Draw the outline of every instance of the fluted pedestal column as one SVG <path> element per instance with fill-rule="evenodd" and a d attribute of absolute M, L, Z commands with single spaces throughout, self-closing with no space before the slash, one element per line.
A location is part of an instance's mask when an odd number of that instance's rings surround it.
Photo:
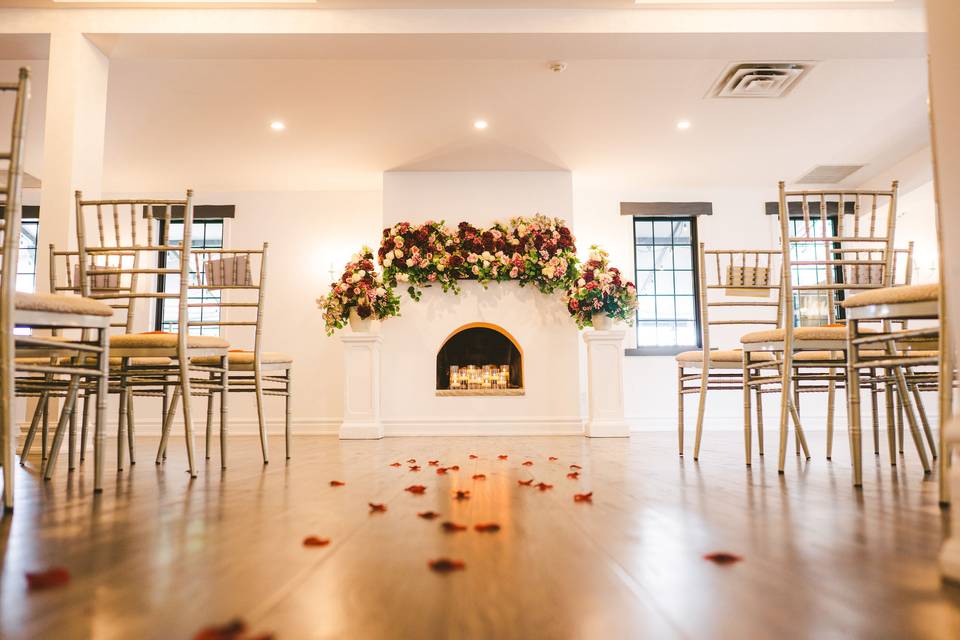
<path fill-rule="evenodd" d="M 380 352 L 382 337 L 376 334 L 357 333 L 343 335 L 342 340 L 344 347 L 344 418 L 339 430 L 339 438 L 344 439 L 380 439 L 384 436 L 380 410 Z"/>
<path fill-rule="evenodd" d="M 623 364 L 624 352 L 623 345 L 625 330 L 613 330 L 601 331 L 584 331 L 583 336 L 587 349 L 588 405 L 588 417 L 584 434 L 589 437 L 629 437 L 629 427 L 624 419 Z"/>

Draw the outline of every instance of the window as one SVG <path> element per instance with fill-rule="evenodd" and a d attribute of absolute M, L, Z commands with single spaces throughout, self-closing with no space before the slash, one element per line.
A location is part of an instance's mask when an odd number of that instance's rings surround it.
<path fill-rule="evenodd" d="M 36 291 L 36 266 L 38 231 L 39 224 L 38 220 L 22 220 L 21 225 L 18 260 L 17 264 L 16 291 L 32 293 Z"/>
<path fill-rule="evenodd" d="M 201 219 L 193 221 L 192 249 L 217 249 L 223 247 L 223 219 Z M 178 299 L 165 299 L 158 301 L 155 326 L 156 330 L 173 333 L 178 331 Z M 220 320 L 220 309 L 216 307 L 193 307 L 188 310 L 190 322 L 214 322 Z M 189 303 L 217 304 L 220 300 L 220 291 L 194 289 L 189 292 Z M 179 286 L 179 274 L 165 274 L 160 277 L 158 292 L 177 293 Z M 170 223 L 169 240 L 170 245 L 181 244 L 184 225 L 179 221 Z M 179 257 L 177 253 L 160 254 L 158 267 L 164 268 L 178 264 Z M 219 327 L 213 326 L 195 327 L 190 328 L 190 333 L 196 335 L 219 335 Z M 196 261 L 191 259 L 190 268 L 191 284 L 197 284 Z M 159 221 L 161 236 L 163 232 L 164 221 Z"/>
<path fill-rule="evenodd" d="M 696 226 L 694 216 L 656 217 L 637 217 L 633 218 L 634 230 L 636 279 L 638 299 L 637 324 L 637 355 L 669 355 L 696 348 L 700 346 L 699 311 L 697 303 Z"/>
<path fill-rule="evenodd" d="M 830 323 L 828 307 L 832 296 L 837 298 L 834 318 L 838 320 L 843 318 L 842 309 L 839 304 L 843 297 L 841 291 L 834 296 L 831 292 L 822 290 L 810 290 L 794 292 L 794 326 L 821 326 Z M 791 273 L 794 286 L 806 286 L 827 283 L 827 265 L 792 265 Z M 827 252 L 823 242 L 812 240 L 808 242 L 791 242 L 791 261 L 826 261 Z M 791 236 L 796 237 L 823 236 L 823 219 L 811 218 L 809 233 L 802 217 L 791 217 Z M 828 236 L 836 236 L 837 218 L 828 214 Z M 835 283 L 843 282 L 843 270 L 835 266 L 833 277 Z M 834 244 L 835 249 L 840 245 Z"/>

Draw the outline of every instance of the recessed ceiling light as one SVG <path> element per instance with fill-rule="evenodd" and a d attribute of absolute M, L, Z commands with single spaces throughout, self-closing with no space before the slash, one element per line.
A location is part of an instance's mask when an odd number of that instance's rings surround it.
<path fill-rule="evenodd" d="M 691 126 L 691 122 L 687 120 L 679 120 L 676 125 L 677 129 L 682 130 L 686 130 L 690 128 Z"/>
<path fill-rule="evenodd" d="M 474 122 L 474 127 L 479 130 L 483 130 L 487 128 L 489 126 L 488 125 L 487 121 L 481 119 Z"/>
<path fill-rule="evenodd" d="M 270 128 L 275 131 L 281 131 L 285 130 L 285 124 L 281 121 L 277 120 L 270 123 Z"/>

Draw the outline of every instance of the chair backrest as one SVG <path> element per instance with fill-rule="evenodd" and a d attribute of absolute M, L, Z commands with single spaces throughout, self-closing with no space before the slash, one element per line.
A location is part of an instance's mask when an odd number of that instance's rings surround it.
<path fill-rule="evenodd" d="M 83 295 L 80 273 L 80 250 L 58 251 L 52 243 L 49 247 L 49 289 L 52 294 L 68 294 Z M 88 268 L 89 290 L 92 296 L 111 293 L 133 293 L 131 286 L 136 283 L 131 276 L 122 277 L 116 269 L 99 266 Z M 125 298 L 109 299 L 107 303 L 114 311 L 110 326 L 121 329 L 127 334 L 135 329 L 135 308 L 132 297 Z M 136 257 L 133 252 L 120 252 L 115 257 L 115 262 L 126 262 L 132 265 Z"/>
<path fill-rule="evenodd" d="M 266 279 L 266 262 L 268 243 L 264 243 L 261 249 L 196 249 L 191 255 L 193 277 L 190 282 L 190 295 L 188 303 L 188 328 L 198 327 L 201 334 L 213 329 L 219 334 L 225 329 L 232 332 L 230 336 L 224 336 L 232 345 L 251 346 L 258 359 L 261 352 L 263 307 Z"/>
<path fill-rule="evenodd" d="M 725 326 L 738 327 L 738 331 L 728 337 L 730 342 L 736 341 L 743 332 L 740 328 L 746 325 L 758 328 L 776 328 L 780 325 L 782 304 L 780 267 L 781 259 L 779 250 L 725 249 L 706 249 L 705 244 L 700 242 L 698 255 L 699 269 L 699 301 L 703 351 L 708 352 L 713 345 L 711 328 Z"/>
<path fill-rule="evenodd" d="M 0 410 L 9 417 L 11 409 L 6 405 L 12 401 L 11 387 L 13 378 L 14 346 L 13 336 L 17 266 L 19 251 L 21 219 L 24 142 L 30 83 L 28 69 L 20 68 L 17 82 L 0 84 L 0 94 L 12 93 L 14 101 L 9 150 L 0 151 L 0 169 L 4 170 L 5 179 L 0 185 L 0 203 L 4 212 L 0 224 L 0 236 L 2 240 L 2 255 L 0 259 L 0 362 L 2 362 L 4 381 Z"/>
<path fill-rule="evenodd" d="M 78 283 L 83 296 L 107 302 L 116 308 L 126 309 L 125 330 L 132 331 L 137 300 L 153 300 L 162 305 L 165 300 L 176 300 L 178 305 L 179 349 L 184 351 L 186 343 L 183 327 L 187 326 L 187 300 L 189 293 L 189 266 L 193 219 L 192 190 L 187 190 L 185 199 L 128 199 L 84 200 L 80 191 L 76 192 L 78 252 L 76 273 L 68 263 L 69 278 L 74 288 Z M 183 220 L 182 242 L 172 243 L 169 238 L 171 222 Z M 176 291 L 168 291 L 160 286 L 160 279 L 174 275 Z M 87 229 L 95 224 L 96 232 L 92 234 Z"/>
<path fill-rule="evenodd" d="M 838 320 L 840 304 L 847 293 L 890 286 L 894 283 L 895 251 L 893 246 L 895 233 L 898 183 L 894 181 L 889 190 L 872 191 L 854 190 L 789 191 L 779 182 L 779 215 L 784 287 L 784 322 L 788 340 L 792 340 L 795 309 L 794 295 L 802 305 L 812 300 L 816 312 L 807 316 L 817 324 L 833 324 Z M 807 323 L 801 309 L 801 325 Z"/>

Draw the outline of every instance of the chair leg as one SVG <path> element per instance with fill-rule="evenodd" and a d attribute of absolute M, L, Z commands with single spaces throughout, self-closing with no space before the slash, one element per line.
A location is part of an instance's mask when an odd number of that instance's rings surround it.
<path fill-rule="evenodd" d="M 292 432 L 291 428 L 292 416 L 292 365 L 286 369 L 286 376 L 285 389 L 286 393 L 285 400 L 285 455 L 287 460 L 291 459 L 292 447 Z"/>
<path fill-rule="evenodd" d="M 167 445 L 173 422 L 176 414 L 181 393 L 180 387 L 178 386 L 173 390 L 167 411 L 164 416 L 160 442 L 156 460 L 156 464 L 160 465 L 166 457 L 166 453 Z"/>
<path fill-rule="evenodd" d="M 61 412 L 54 435 L 49 456 L 43 469 L 43 476 L 45 480 L 50 480 L 58 458 L 65 432 L 67 431 L 78 391 L 80 378 L 79 376 L 71 376 Z"/>
<path fill-rule="evenodd" d="M 106 438 L 105 428 L 109 387 L 109 341 L 108 330 L 102 328 L 99 332 L 99 346 L 101 350 L 99 357 L 100 372 L 97 383 L 97 403 L 94 430 L 94 493 L 100 493 L 103 489 L 103 459 L 105 450 Z"/>
<path fill-rule="evenodd" d="M 792 399 L 791 395 L 793 386 L 791 363 L 787 362 L 780 367 L 781 381 L 779 437 L 778 473 L 783 474 L 785 470 L 785 466 L 787 449 L 788 427 L 788 422 L 792 409 Z M 785 359 L 789 358 L 789 354 L 785 354 Z"/>
<path fill-rule="evenodd" d="M 48 448 L 49 426 L 49 414 L 50 396 L 48 395 L 44 398 L 41 410 L 41 466 L 46 463 Z"/>
<path fill-rule="evenodd" d="M 757 430 L 758 454 L 761 458 L 764 454 L 764 430 L 763 409 L 762 398 L 763 394 L 762 389 L 759 385 L 755 392 L 756 408 Z"/>
<path fill-rule="evenodd" d="M 75 471 L 77 464 L 77 458 L 76 439 L 77 435 L 78 407 L 79 404 L 76 397 L 72 402 L 69 420 L 68 445 L 68 471 Z"/>
<path fill-rule="evenodd" d="M 260 440 L 264 464 L 269 464 L 269 456 L 267 434 L 265 424 L 264 399 L 263 394 L 262 380 L 260 371 L 254 371 L 254 378 L 258 420 L 260 436 Z"/>
<path fill-rule="evenodd" d="M 213 423 L 214 407 L 214 394 L 212 390 L 207 394 L 206 413 L 205 442 L 205 459 L 210 460 L 210 455 Z M 212 385 L 214 374 L 210 374 L 211 384 Z"/>
<path fill-rule="evenodd" d="M 223 371 L 221 375 L 220 408 L 220 446 L 221 468 L 226 470 L 227 464 L 228 419 L 228 404 L 230 388 L 229 369 L 229 360 L 228 356 L 224 356 L 221 360 L 221 367 Z"/>
<path fill-rule="evenodd" d="M 124 442 L 126 429 L 127 415 L 127 408 L 128 394 L 123 382 L 121 382 L 121 388 L 119 394 L 119 406 L 117 436 L 117 472 L 123 472 L 125 455 L 124 454 L 125 448 Z"/>
<path fill-rule="evenodd" d="M 850 447 L 853 470 L 853 486 L 858 487 L 862 486 L 862 446 L 860 412 L 860 370 L 853 364 L 848 366 L 847 381 L 848 414 Z"/>
<path fill-rule="evenodd" d="M 197 478 L 197 472 L 195 462 L 195 447 L 191 405 L 192 401 L 190 376 L 188 356 L 182 352 L 179 356 L 180 364 L 179 368 L 180 378 L 179 382 L 181 391 L 181 396 L 184 426 L 184 432 L 186 444 L 188 461 L 188 470 L 191 478 Z"/>
<path fill-rule="evenodd" d="M 679 455 L 682 457 L 684 453 L 684 432 L 685 428 L 684 421 L 684 400 L 683 387 L 684 389 L 683 379 L 684 371 L 682 365 L 677 364 L 677 382 L 678 422 L 677 426 L 678 432 L 678 447 Z"/>
<path fill-rule="evenodd" d="M 914 443 L 921 460 L 921 463 L 925 474 L 931 473 L 931 467 L 923 441 L 908 391 L 906 381 L 903 372 L 903 368 L 898 366 L 893 368 L 896 390 L 904 409 Z"/>
<path fill-rule="evenodd" d="M 795 377 L 794 383 L 793 396 L 793 409 L 797 414 L 799 416 L 800 406 L 800 386 Z M 795 454 L 800 457 L 801 451 L 801 439 L 800 435 L 801 431 L 800 428 L 795 428 L 794 433 Z M 799 425 L 799 417 L 794 422 Z"/>
<path fill-rule="evenodd" d="M 748 353 L 744 353 L 744 359 L 742 367 L 742 388 L 743 400 L 744 422 L 744 441 L 745 463 L 749 467 L 752 463 L 752 419 L 751 392 L 749 384 L 749 370 L 747 363 Z"/>
<path fill-rule="evenodd" d="M 879 403 L 878 399 L 879 389 L 878 385 L 875 381 L 871 381 L 869 385 L 871 401 L 871 412 L 872 426 L 874 433 L 879 433 L 880 428 L 879 419 Z M 876 380 L 879 376 L 879 371 L 876 369 L 869 369 L 868 371 L 871 375 L 871 379 Z M 887 432 L 892 434 L 892 431 L 888 428 Z"/>
<path fill-rule="evenodd" d="M 828 385 L 827 410 L 827 452 L 826 459 L 831 461 L 834 435 L 835 401 L 836 391 L 836 384 L 833 378 L 836 373 L 836 369 L 832 368 L 828 371 L 830 378 Z"/>
<path fill-rule="evenodd" d="M 0 417 L 0 464 L 2 468 L 3 485 L 2 500 L 4 511 L 12 511 L 14 507 L 14 485 L 15 471 L 14 467 L 15 453 L 16 423 L 14 414 L 15 390 L 15 379 L 14 356 L 8 348 L 14 349 L 14 341 L 12 336 L 5 336 L 6 344 L 3 348 L 4 360 L 3 365 L 4 369 L 0 377 L 0 405 L 4 414 Z"/>
<path fill-rule="evenodd" d="M 795 438 L 799 443 L 799 448 L 807 461 L 811 459 L 807 442 L 800 418 L 799 412 L 797 411 L 795 406 L 791 405 L 791 413 L 794 424 L 795 434 Z M 798 450 L 798 456 L 801 454 Z"/>
<path fill-rule="evenodd" d="M 938 457 L 938 451 L 936 443 L 919 389 L 917 385 L 912 385 L 911 389 L 914 401 L 921 423 L 923 430 L 925 436 L 931 451 L 932 459 L 937 461 Z"/>
<path fill-rule="evenodd" d="M 20 454 L 20 465 L 23 466 L 29 453 L 34 441 L 36 433 L 42 419 L 43 405 L 49 392 L 44 391 L 39 398 L 37 405 Z"/>
<path fill-rule="evenodd" d="M 80 439 L 79 448 L 79 458 L 81 465 L 85 460 L 86 445 L 88 437 L 89 409 L 91 401 L 91 395 L 90 391 L 84 392 L 81 422 Z"/>
<path fill-rule="evenodd" d="M 127 439 L 130 465 L 136 464 L 135 447 L 136 424 L 134 406 L 134 398 L 133 389 L 128 390 L 127 413 Z"/>

